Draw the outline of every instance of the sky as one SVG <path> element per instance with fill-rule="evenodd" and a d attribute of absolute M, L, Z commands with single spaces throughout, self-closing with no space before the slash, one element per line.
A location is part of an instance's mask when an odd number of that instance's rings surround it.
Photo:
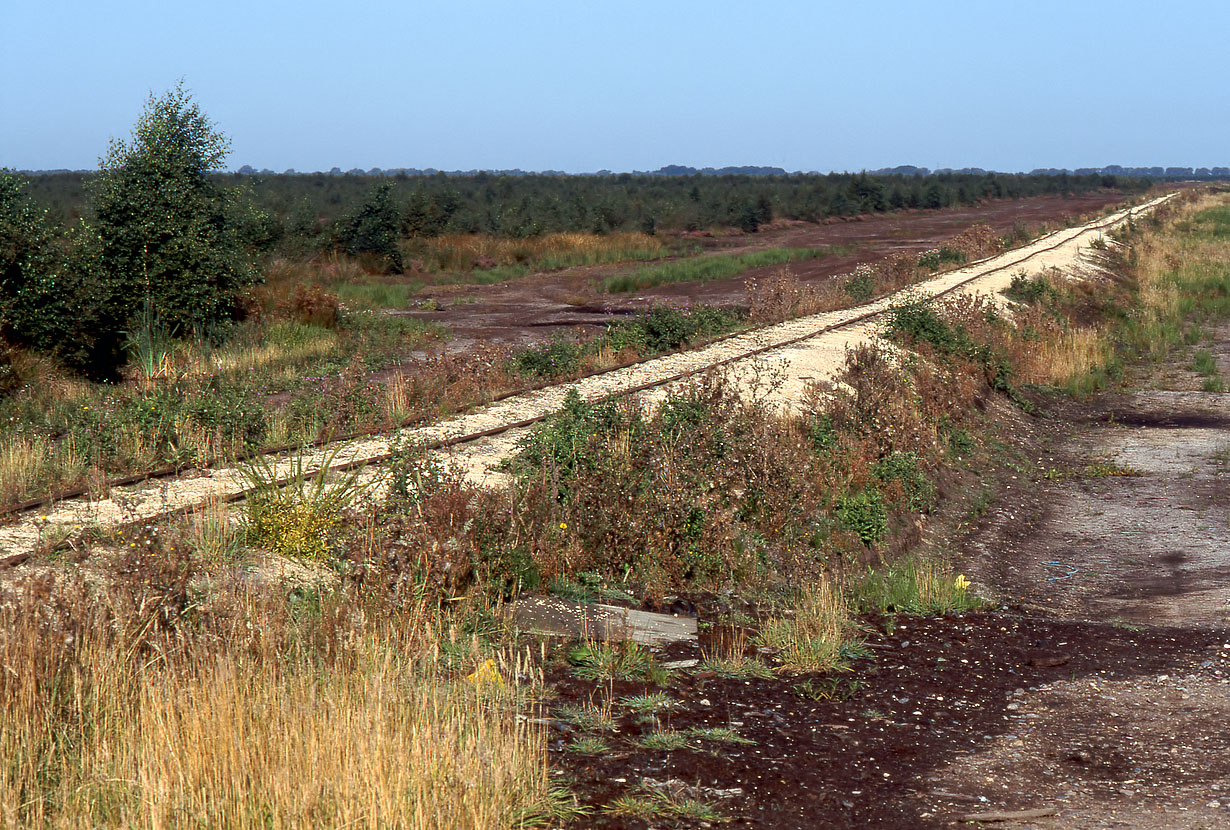
<path fill-rule="evenodd" d="M 1037 167 L 1230 166 L 1230 85 L 1224 80 L 1230 3 L 1140 0 L 1042 2 L 770 2 L 455 0 L 448 2 L 221 0 L 170 3 L 163 0 L 0 0 L 0 167 L 23 169 L 94 169 L 112 139 L 128 137 L 148 98 L 182 82 L 232 145 L 226 167 L 306 171 L 356 168 L 521 169 L 575 172 L 650 170 L 672 163 L 692 166 L 761 165 L 802 171 L 861 170 L 901 165 L 1026 171 Z"/>

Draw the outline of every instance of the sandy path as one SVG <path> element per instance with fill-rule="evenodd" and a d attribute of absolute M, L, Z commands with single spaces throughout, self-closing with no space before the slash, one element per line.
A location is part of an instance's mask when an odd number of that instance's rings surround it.
<path fill-rule="evenodd" d="M 800 318 L 734 337 L 701 349 L 666 356 L 652 361 L 507 399 L 459 417 L 406 432 L 416 440 L 431 443 L 487 431 L 550 414 L 560 408 L 568 391 L 575 388 L 587 399 L 616 394 L 725 362 L 742 374 L 770 369 L 783 381 L 775 394 L 784 404 L 797 399 L 809 383 L 831 377 L 843 363 L 846 348 L 876 337 L 880 328 L 874 319 L 830 329 L 887 309 L 899 295 L 892 295 L 867 305 Z M 221 469 L 195 476 L 151 481 L 129 487 L 113 488 L 107 498 L 67 500 L 0 530 L 0 557 L 18 556 L 91 527 L 146 521 L 215 498 L 232 498 L 244 492 L 246 485 L 237 469 Z M 958 292 L 994 295 L 1006 288 L 1016 272 L 1037 273 L 1054 267 L 1073 274 L 1082 267 L 1082 251 L 1132 214 L 1149 211 L 1171 196 L 1166 196 L 1081 226 L 1052 233 L 1025 246 L 911 286 L 906 292 L 933 297 L 968 281 Z M 441 452 L 477 483 L 496 484 L 501 477 L 492 467 L 511 453 L 527 428 L 509 430 Z M 310 472 L 331 455 L 333 465 L 381 460 L 389 451 L 388 435 L 342 443 L 314 451 L 304 462 Z M 277 465 L 280 474 L 290 473 L 290 464 L 284 461 Z M 657 387 L 652 396 L 664 395 L 667 387 Z"/>

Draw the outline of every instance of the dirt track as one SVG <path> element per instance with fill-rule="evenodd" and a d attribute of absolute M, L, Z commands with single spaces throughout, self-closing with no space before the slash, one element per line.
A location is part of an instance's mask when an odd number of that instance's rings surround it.
<path fill-rule="evenodd" d="M 861 307 L 805 317 L 750 332 L 701 349 L 670 355 L 632 367 L 510 398 L 464 416 L 410 431 L 415 440 L 432 443 L 505 427 L 556 411 L 572 387 L 589 399 L 622 392 L 724 362 L 740 372 L 761 373 L 768 367 L 784 381 L 776 393 L 782 401 L 796 400 L 806 384 L 831 376 L 841 363 L 847 346 L 870 339 L 878 332 L 875 321 L 850 322 L 890 306 L 893 296 Z M 108 497 L 98 500 L 74 499 L 0 529 L 0 556 L 24 556 L 44 544 L 92 527 L 148 520 L 214 498 L 235 498 L 246 486 L 238 470 L 224 469 L 187 477 L 155 481 L 112 490 Z M 1082 266 L 1081 251 L 1134 211 L 1147 210 L 1170 197 L 1160 197 L 1138 208 L 1125 210 L 1082 226 L 1055 232 L 1017 249 L 942 275 L 906 290 L 929 297 L 951 290 L 992 295 L 1007 286 L 1013 274 L 1057 268 L 1071 273 Z M 493 466 L 513 451 L 522 432 L 515 429 L 455 447 L 447 458 L 479 483 L 499 480 Z M 356 464 L 385 457 L 390 449 L 387 435 L 318 450 L 306 462 L 310 470 L 333 451 L 335 464 Z M 772 349 L 744 360 L 741 356 Z M 793 344 L 815 331 L 822 333 Z"/>

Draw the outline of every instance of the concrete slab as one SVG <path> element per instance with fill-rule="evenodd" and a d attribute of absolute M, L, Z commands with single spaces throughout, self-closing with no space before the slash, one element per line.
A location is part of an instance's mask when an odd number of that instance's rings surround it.
<path fill-rule="evenodd" d="M 697 621 L 692 617 L 646 612 L 609 605 L 574 602 L 551 597 L 526 597 L 515 602 L 511 609 L 513 619 L 521 629 L 540 635 L 609 641 L 627 641 L 653 646 L 676 642 L 697 640 Z"/>

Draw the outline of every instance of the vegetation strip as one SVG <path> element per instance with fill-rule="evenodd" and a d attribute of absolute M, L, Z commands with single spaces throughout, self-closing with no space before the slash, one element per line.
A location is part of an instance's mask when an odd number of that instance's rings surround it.
<path fill-rule="evenodd" d="M 604 395 L 594 400 L 601 402 L 635 394 L 693 377 L 715 368 L 720 368 L 742 360 L 794 345 L 828 332 L 870 320 L 884 313 L 883 309 L 877 309 L 779 342 L 759 347 L 718 361 Z M 1140 208 L 1127 209 L 1117 218 L 1078 227 L 1068 237 L 999 266 L 979 272 L 934 294 L 933 298 L 943 297 L 973 281 L 1016 267 L 1026 260 L 1061 247 L 1082 233 L 1103 229 L 1124 221 L 1136 210 L 1153 208 L 1172 197 L 1167 194 Z M 472 433 L 424 442 L 427 449 L 440 449 L 472 442 L 536 424 L 549 418 L 553 413 L 547 412 L 535 416 Z M 392 453 L 384 452 L 334 465 L 331 470 L 348 471 L 364 466 L 388 462 Z M 173 515 L 186 513 L 199 508 L 204 502 L 197 502 L 162 511 L 157 515 Z M 227 503 L 240 501 L 246 496 L 246 490 L 225 495 Z M 715 344 L 750 332 L 739 332 L 714 339 Z M 1056 231 L 1052 235 L 1065 235 L 1070 231 Z M 149 517 L 144 517 L 133 522 L 149 521 Z M 316 475 L 323 471 L 312 471 L 308 475 Z M 644 363 L 659 358 L 651 358 L 637 363 Z M 547 383 L 544 388 L 559 385 Z M 773 327 L 766 326 L 751 333 Z M 616 371 L 612 369 L 595 376 Z M 331 442 L 327 447 L 340 442 Z"/>

